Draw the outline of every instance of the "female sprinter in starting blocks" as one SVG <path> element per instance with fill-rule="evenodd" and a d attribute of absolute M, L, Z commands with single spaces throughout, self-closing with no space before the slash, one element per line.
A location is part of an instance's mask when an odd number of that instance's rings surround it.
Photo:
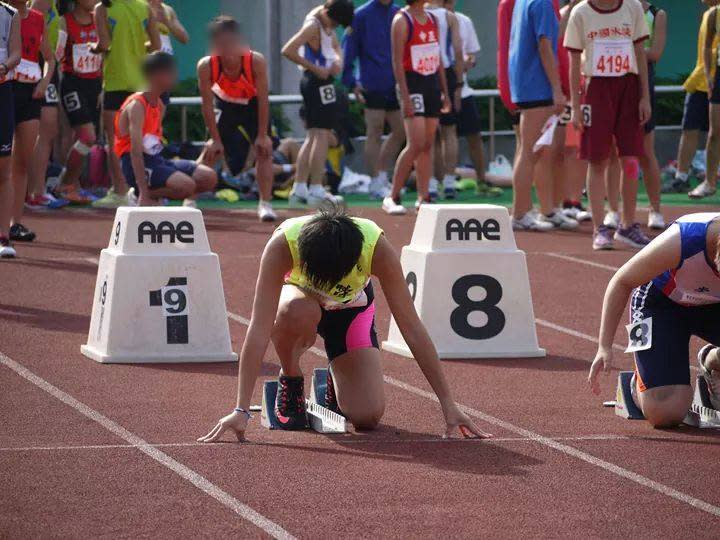
<path fill-rule="evenodd" d="M 279 422 L 286 430 L 306 427 L 306 418 L 303 374 L 299 365 L 300 356 L 314 344 L 317 334 L 323 337 L 330 364 L 326 402 L 328 408 L 340 410 L 357 429 L 374 429 L 379 422 L 385 409 L 384 386 L 380 355 L 374 322 L 375 304 L 371 274 L 378 278 L 399 328 L 422 371 L 438 397 L 446 422 L 446 436 L 451 436 L 458 429 L 463 436 L 487 437 L 455 403 L 440 364 L 436 350 L 415 310 L 398 256 L 380 228 L 370 220 L 348 217 L 340 208 L 332 207 L 313 215 L 286 220 L 276 231 L 266 246 L 262 256 L 251 320 L 240 357 L 237 407 L 199 441 L 216 442 L 229 429 L 241 441 L 250 417 L 248 410 L 262 360 L 271 338 L 277 352 L 281 365 L 275 411 Z"/>
<path fill-rule="evenodd" d="M 604 300 L 598 350 L 588 377 L 589 386 L 596 395 L 600 392 L 598 376 L 602 368 L 608 373 L 612 364 L 613 339 L 625 306 L 632 292 L 630 307 L 629 350 L 635 352 L 635 372 L 632 383 L 633 400 L 654 427 L 671 427 L 680 424 L 689 410 L 693 398 L 688 360 L 690 336 L 695 335 L 710 343 L 700 350 L 698 357 L 700 371 L 707 383 L 713 408 L 720 410 L 720 296 L 720 213 L 697 213 L 683 216 L 623 266 L 610 281 Z"/>

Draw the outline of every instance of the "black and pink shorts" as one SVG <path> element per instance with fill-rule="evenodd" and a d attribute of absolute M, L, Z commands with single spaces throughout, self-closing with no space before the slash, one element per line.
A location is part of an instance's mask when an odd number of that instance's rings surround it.
<path fill-rule="evenodd" d="M 580 159 L 592 161 L 601 161 L 609 158 L 613 142 L 616 142 L 620 157 L 639 157 L 643 155 L 644 127 L 640 124 L 639 107 L 641 95 L 639 79 L 634 73 L 619 77 L 592 77 L 583 100 L 583 117 L 585 125 L 581 140 Z"/>
<path fill-rule="evenodd" d="M 379 348 L 375 324 L 375 310 L 374 293 L 371 281 L 364 289 L 367 300 L 366 306 L 334 310 L 322 309 L 322 315 L 317 331 L 324 341 L 326 351 L 329 361 L 349 352 L 360 349 L 369 348 Z"/>

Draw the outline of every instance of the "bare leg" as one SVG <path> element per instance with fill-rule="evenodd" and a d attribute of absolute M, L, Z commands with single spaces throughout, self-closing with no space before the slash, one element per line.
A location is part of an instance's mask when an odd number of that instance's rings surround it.
<path fill-rule="evenodd" d="M 382 137 L 384 131 L 385 119 L 385 110 L 369 109 L 365 108 L 364 116 L 366 127 L 366 138 L 364 152 L 365 163 L 367 171 L 371 178 L 375 178 L 380 170 L 380 163 L 379 158 L 381 153 Z"/>
<path fill-rule="evenodd" d="M 568 147 L 565 151 L 565 162 L 567 170 L 568 182 L 568 197 L 573 201 L 581 201 L 584 190 L 587 182 L 588 166 L 587 161 L 579 159 L 578 155 L 578 151 L 576 147 Z"/>
<path fill-rule="evenodd" d="M 670 385 L 647 389 L 642 392 L 637 392 L 638 404 L 647 420 L 656 428 L 674 427 L 682 423 L 692 402 L 693 392 L 691 385 Z"/>
<path fill-rule="evenodd" d="M 86 124 L 75 128 L 77 141 L 84 147 L 80 150 L 74 146 L 70 148 L 66 160 L 66 168 L 62 183 L 70 185 L 78 184 L 82 169 L 83 164 L 89 150 L 95 143 L 96 138 L 95 129 L 93 124 Z"/>
<path fill-rule="evenodd" d="M 0 236 L 8 237 L 10 224 L 12 216 L 13 200 L 13 185 L 11 177 L 11 160 L 10 156 L 0 157 Z"/>
<path fill-rule="evenodd" d="M 39 129 L 40 124 L 39 120 L 30 120 L 16 125 L 13 145 L 12 158 L 12 169 L 13 193 L 14 197 L 12 205 L 12 224 L 20 223 L 23 215 L 25 198 L 27 194 L 28 182 L 28 174 Z"/>
<path fill-rule="evenodd" d="M 532 207 L 531 193 L 534 168 L 538 158 L 532 148 L 541 134 L 542 128 L 552 112 L 550 107 L 525 110 L 521 115 L 520 124 L 519 148 L 513 173 L 513 216 L 517 219 L 521 219 Z"/>
<path fill-rule="evenodd" d="M 423 118 L 424 123 L 423 128 L 425 132 L 424 141 L 424 145 L 416 158 L 415 163 L 417 190 L 419 200 L 426 200 L 429 196 L 429 184 L 432 168 L 432 153 L 433 147 L 432 143 L 435 139 L 439 122 L 438 118 Z"/>
<path fill-rule="evenodd" d="M 31 162 L 29 167 L 28 186 L 28 192 L 32 195 L 39 195 L 45 193 L 45 187 L 46 173 L 54 141 L 57 137 L 58 133 L 58 107 L 42 107 L 41 114 L 39 134 L 36 141 Z"/>
<path fill-rule="evenodd" d="M 272 340 L 276 351 L 281 363 L 282 373 L 287 376 L 294 377 L 303 376 L 299 361 L 302 354 L 312 346 L 316 339 L 317 329 L 321 316 L 321 309 L 317 301 L 296 287 L 286 284 L 282 289 L 278 310 L 272 334 Z"/>
<path fill-rule="evenodd" d="M 710 106 L 710 128 L 707 139 L 706 148 L 706 181 L 711 187 L 715 188 L 717 184 L 717 173 L 720 162 L 720 105 L 711 103 Z"/>
<path fill-rule="evenodd" d="M 412 170 L 415 161 L 418 157 L 427 147 L 425 139 L 426 135 L 425 130 L 425 119 L 422 117 L 412 117 L 404 119 L 406 137 L 408 142 L 397 160 L 393 175 L 392 188 L 392 198 L 398 198 L 402 189 Z M 422 173 L 427 177 L 424 180 L 426 188 L 430 177 L 431 172 L 427 170 Z"/>
<path fill-rule="evenodd" d="M 638 190 L 638 161 L 636 157 L 622 157 L 622 180 L 621 184 L 622 194 L 622 227 L 625 228 L 632 226 L 636 221 L 637 194 Z"/>
<path fill-rule="evenodd" d="M 313 139 L 313 144 L 310 153 L 310 183 L 316 185 L 322 185 L 325 177 L 325 164 L 327 160 L 329 145 L 330 131 L 326 129 L 313 128 L 309 131 L 315 131 Z"/>
<path fill-rule="evenodd" d="M 262 157 L 258 155 L 255 165 L 256 169 L 256 175 L 260 201 L 269 202 L 272 200 L 273 177 L 273 169 L 272 156 L 269 155 Z"/>
<path fill-rule="evenodd" d="M 127 185 L 121 169 L 119 159 L 113 150 L 114 144 L 114 118 L 116 111 L 108 111 L 104 110 L 102 114 L 103 120 L 103 126 L 107 141 L 108 147 L 108 167 L 114 191 L 117 195 L 124 195 L 127 191 Z"/>
<path fill-rule="evenodd" d="M 441 138 L 443 142 L 443 176 L 454 175 L 458 162 L 458 145 L 457 128 L 454 124 L 450 126 L 441 126 L 440 131 Z"/>
<path fill-rule="evenodd" d="M 677 159 L 678 163 L 677 169 L 679 173 L 688 173 L 699 143 L 699 130 L 683 130 L 680 139 Z"/>
<path fill-rule="evenodd" d="M 370 430 L 376 427 L 384 414 L 385 406 L 384 384 L 380 353 L 375 347 L 355 350 L 340 356 L 333 360 L 330 366 L 339 406 L 343 413 L 358 430 Z"/>
<path fill-rule="evenodd" d="M 605 175 L 608 165 L 608 159 L 603 160 L 589 162 L 587 186 L 593 225 L 596 232 L 603 224 L 605 200 Z"/>
<path fill-rule="evenodd" d="M 651 208 L 657 212 L 661 212 L 661 173 L 658 161 L 655 152 L 655 133 L 653 131 L 645 135 L 644 140 L 644 154 L 640 159 L 640 164 L 643 171 L 643 177 Z"/>
<path fill-rule="evenodd" d="M 557 126 L 556 129 L 552 146 L 553 161 L 552 166 L 552 171 L 554 172 L 552 185 L 553 189 L 553 209 L 562 208 L 564 200 L 568 198 L 569 191 L 568 186 L 567 169 L 565 165 L 565 150 L 566 130 L 565 126 Z"/>
<path fill-rule="evenodd" d="M 466 139 L 468 143 L 468 149 L 476 174 L 478 182 L 485 182 L 485 172 L 484 153 L 482 137 L 480 133 L 467 136 Z"/>
<path fill-rule="evenodd" d="M 381 147 L 379 159 L 379 171 L 386 171 L 390 169 L 392 164 L 397 157 L 405 142 L 405 135 L 402 116 L 400 111 L 391 111 L 386 113 L 385 118 L 390 128 L 390 133 L 384 142 Z"/>
<path fill-rule="evenodd" d="M 607 193 L 608 206 L 611 212 L 619 212 L 620 190 L 620 184 L 622 173 L 622 168 L 621 161 L 617 152 L 617 147 L 613 144 L 609 160 L 609 163 L 605 175 L 605 181 Z"/>

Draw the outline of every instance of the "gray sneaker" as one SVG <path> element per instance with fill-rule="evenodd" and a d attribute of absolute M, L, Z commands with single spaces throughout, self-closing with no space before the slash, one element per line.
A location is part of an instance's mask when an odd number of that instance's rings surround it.
<path fill-rule="evenodd" d="M 625 244 L 637 249 L 641 249 L 650 243 L 651 240 L 641 231 L 639 223 L 636 223 L 626 228 L 618 228 L 614 235 L 614 239 Z"/>
<path fill-rule="evenodd" d="M 717 348 L 715 345 L 707 344 L 698 352 L 698 358 L 699 368 L 702 376 L 706 381 L 710 396 L 710 401 L 714 409 L 719 410 L 720 412 L 720 373 L 716 370 L 709 370 L 705 365 L 705 360 L 707 356 L 713 349 Z"/>

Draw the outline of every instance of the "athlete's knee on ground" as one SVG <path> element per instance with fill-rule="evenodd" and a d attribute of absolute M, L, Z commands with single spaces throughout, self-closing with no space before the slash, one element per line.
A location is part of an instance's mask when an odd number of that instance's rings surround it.
<path fill-rule="evenodd" d="M 192 178 L 196 184 L 196 193 L 202 193 L 212 191 L 217 184 L 217 174 L 213 169 L 205 165 L 201 164 L 197 166 Z"/>
<path fill-rule="evenodd" d="M 692 388 L 689 386 L 670 386 L 666 387 L 657 387 L 643 393 L 640 399 L 644 416 L 650 424 L 657 428 L 665 428 L 674 427 L 682 423 L 690 407 L 692 400 Z"/>
<path fill-rule="evenodd" d="M 373 430 L 378 426 L 384 414 L 385 409 L 385 405 L 384 401 L 371 404 L 366 404 L 362 406 L 344 406 L 340 400 L 339 405 L 343 413 L 357 430 Z"/>

